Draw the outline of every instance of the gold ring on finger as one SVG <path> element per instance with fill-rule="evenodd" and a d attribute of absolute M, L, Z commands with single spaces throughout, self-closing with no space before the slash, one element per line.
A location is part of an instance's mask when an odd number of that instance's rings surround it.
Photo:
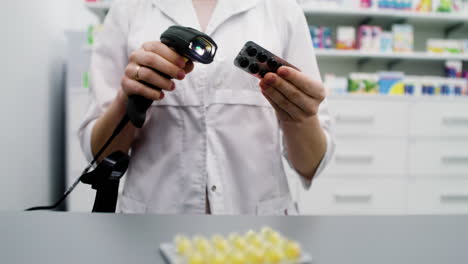
<path fill-rule="evenodd" d="M 137 65 L 135 75 L 135 80 L 140 80 L 139 71 L 140 71 L 141 67 L 140 65 Z"/>

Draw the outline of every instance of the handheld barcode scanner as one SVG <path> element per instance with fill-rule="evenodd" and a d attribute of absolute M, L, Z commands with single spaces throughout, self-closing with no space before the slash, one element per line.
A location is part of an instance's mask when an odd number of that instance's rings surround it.
<path fill-rule="evenodd" d="M 192 61 L 205 64 L 209 64 L 213 61 L 217 51 L 217 44 L 207 35 L 192 28 L 176 26 L 170 26 L 161 36 L 160 41 L 173 49 L 180 55 Z M 138 95 L 130 95 L 127 107 L 127 115 L 134 126 L 141 128 L 145 122 L 147 109 L 150 107 L 153 101 Z M 165 78 L 171 79 L 172 78 L 163 73 L 157 72 Z M 157 86 L 152 89 L 161 90 Z"/>
<path fill-rule="evenodd" d="M 95 203 L 93 208 L 93 212 L 115 212 L 118 191 L 119 181 L 126 171 L 129 163 L 129 158 L 126 153 L 116 152 L 107 157 L 91 172 L 89 172 L 101 157 L 107 148 L 129 122 L 130 121 L 138 128 L 142 127 L 146 118 L 146 112 L 151 105 L 153 101 L 138 95 L 131 95 L 128 100 L 127 113 L 116 127 L 111 135 L 97 153 L 94 158 L 78 179 L 74 182 L 57 202 L 50 206 L 43 206 L 30 208 L 26 211 L 45 210 L 51 210 L 57 208 L 73 190 L 77 186 L 80 181 L 91 185 L 96 191 Z M 171 26 L 160 37 L 161 42 L 165 44 L 182 56 L 194 62 L 199 62 L 205 64 L 212 63 L 217 51 L 217 44 L 207 35 L 192 28 L 177 26 Z M 159 72 L 165 78 L 171 79 L 171 77 Z M 151 86 L 153 89 L 162 90 L 157 87 Z"/>

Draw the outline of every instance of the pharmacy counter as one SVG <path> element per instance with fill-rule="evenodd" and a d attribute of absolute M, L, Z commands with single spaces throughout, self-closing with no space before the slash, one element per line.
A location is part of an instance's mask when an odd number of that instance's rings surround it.
<path fill-rule="evenodd" d="M 98 263 L 126 264 L 130 263 L 145 264 L 165 263 L 158 250 L 160 243 L 172 240 L 175 235 L 181 233 L 189 235 L 199 234 L 207 236 L 217 233 L 226 235 L 231 232 L 244 232 L 250 229 L 258 230 L 266 225 L 301 243 L 304 249 L 312 254 L 316 264 L 386 264 L 417 264 L 468 263 L 468 216 L 437 216 L 319 217 L 224 217 L 190 216 L 97 215 L 61 213 L 32 212 L 30 213 L 0 213 L 0 263 L 75 263 L 79 264 Z"/>

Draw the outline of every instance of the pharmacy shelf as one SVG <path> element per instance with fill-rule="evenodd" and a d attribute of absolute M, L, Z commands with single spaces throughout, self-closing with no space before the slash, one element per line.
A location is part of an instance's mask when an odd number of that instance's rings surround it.
<path fill-rule="evenodd" d="M 425 52 L 399 53 L 395 53 L 363 52 L 358 50 L 354 50 L 350 51 L 349 50 L 321 49 L 316 49 L 316 56 L 320 58 L 343 58 L 366 59 L 396 60 L 430 61 L 436 61 L 457 60 L 468 61 L 468 54 L 459 55 L 447 54 L 433 54 Z"/>
<path fill-rule="evenodd" d="M 468 24 L 468 14 L 464 13 L 457 14 L 455 13 L 450 14 L 440 13 L 428 13 L 409 11 L 382 10 L 366 9 L 347 9 L 341 8 L 319 7 L 303 4 L 303 9 L 306 14 L 321 17 L 353 17 L 362 20 L 372 18 L 387 18 L 397 20 L 410 20 L 407 22 L 423 22 L 421 23 L 432 22 L 435 24 L 446 26 L 452 26 L 462 24 Z M 103 20 L 113 1 L 106 1 L 104 2 L 87 2 L 85 3 L 89 10 L 98 15 Z"/>
<path fill-rule="evenodd" d="M 393 95 L 371 94 L 351 94 L 347 93 L 345 94 L 332 94 L 327 96 L 328 99 L 336 100 L 343 99 L 361 100 L 376 101 L 392 101 L 415 102 L 444 102 L 448 103 L 455 102 L 464 102 L 462 103 L 468 102 L 468 96 L 444 96 L 440 95 L 428 96 L 419 96 L 397 95 Z"/>
<path fill-rule="evenodd" d="M 428 22 L 429 21 L 436 22 L 459 23 L 468 23 L 468 14 L 458 13 L 453 13 L 449 14 L 443 13 L 434 13 L 436 12 L 429 13 L 409 11 L 403 11 L 371 9 L 355 9 L 333 8 L 314 7 L 308 6 L 304 3 L 303 7 L 305 14 L 324 16 L 337 16 L 341 17 L 345 16 L 352 17 L 365 18 L 369 17 L 380 18 L 406 19 L 414 21 Z"/>

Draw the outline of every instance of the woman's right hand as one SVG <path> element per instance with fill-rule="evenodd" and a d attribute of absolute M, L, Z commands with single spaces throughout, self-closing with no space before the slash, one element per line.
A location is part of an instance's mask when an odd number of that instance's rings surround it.
<path fill-rule="evenodd" d="M 129 95 L 139 95 L 152 100 L 160 100 L 164 98 L 164 91 L 172 91 L 176 88 L 174 82 L 166 77 L 168 76 L 178 80 L 183 80 L 187 74 L 193 70 L 194 66 L 193 62 L 188 60 L 180 55 L 163 43 L 158 41 L 144 43 L 141 48 L 133 52 L 129 58 L 129 63 L 126 68 L 124 76 L 121 81 L 122 91 L 126 101 Z M 155 90 L 152 86 L 162 89 L 162 91 Z M 163 77 L 160 73 L 167 75 Z"/>

